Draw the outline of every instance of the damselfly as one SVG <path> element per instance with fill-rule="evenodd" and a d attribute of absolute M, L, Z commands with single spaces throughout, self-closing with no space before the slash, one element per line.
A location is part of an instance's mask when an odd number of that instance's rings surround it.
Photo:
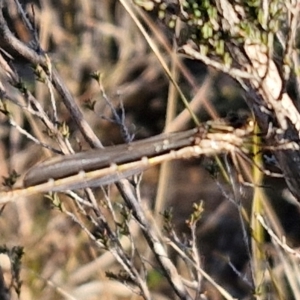
<path fill-rule="evenodd" d="M 243 145 L 245 140 L 252 131 L 251 127 L 236 128 L 228 125 L 211 123 L 205 123 L 204 125 L 187 131 L 160 135 L 147 139 L 126 144 L 108 147 L 104 149 L 91 150 L 61 157 L 57 157 L 46 161 L 34 167 L 25 175 L 24 182 L 24 187 L 18 190 L 2 193 L 0 195 L 1 203 L 10 197 L 14 198 L 21 195 L 27 195 L 41 192 L 60 191 L 71 189 L 76 189 L 106 185 L 117 181 L 141 172 L 149 167 L 159 164 L 163 162 L 178 159 L 186 159 L 203 155 L 209 156 L 224 152 L 245 155 L 246 150 Z"/>

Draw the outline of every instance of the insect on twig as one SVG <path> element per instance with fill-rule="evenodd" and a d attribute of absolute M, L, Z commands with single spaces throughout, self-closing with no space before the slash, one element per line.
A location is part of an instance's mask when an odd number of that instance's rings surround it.
<path fill-rule="evenodd" d="M 203 155 L 208 156 L 216 155 L 220 153 L 237 153 L 246 155 L 246 151 L 243 145 L 245 140 L 250 134 L 250 130 L 241 128 L 235 128 L 231 126 L 215 127 L 210 123 L 206 123 L 198 127 L 187 131 L 155 136 L 151 138 L 134 142 L 124 145 L 111 146 L 104 149 L 91 150 L 61 157 L 56 157 L 35 166 L 25 175 L 23 182 L 23 187 L 10 191 L 0 193 L 1 204 L 12 200 L 17 197 L 30 195 L 38 193 L 54 191 L 60 191 L 105 185 L 113 183 L 141 172 L 150 167 L 161 163 L 167 161 L 179 159 L 187 159 Z"/>

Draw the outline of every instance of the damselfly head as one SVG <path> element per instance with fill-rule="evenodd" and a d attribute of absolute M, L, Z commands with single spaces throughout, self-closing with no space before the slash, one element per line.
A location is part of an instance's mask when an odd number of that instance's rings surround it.
<path fill-rule="evenodd" d="M 208 130 L 214 132 L 228 132 L 232 133 L 238 131 L 239 135 L 247 135 L 253 132 L 254 130 L 254 125 L 255 123 L 252 117 L 247 114 L 240 114 L 235 112 L 231 112 L 224 118 L 222 118 L 217 120 L 209 121 L 206 123 L 207 127 Z"/>
<path fill-rule="evenodd" d="M 239 129 L 243 129 L 246 131 L 250 133 L 251 132 L 254 130 L 254 121 L 251 115 L 248 114 L 250 113 L 245 113 L 229 112 L 225 118 L 225 122 L 229 125 L 236 129 L 241 128 Z"/>

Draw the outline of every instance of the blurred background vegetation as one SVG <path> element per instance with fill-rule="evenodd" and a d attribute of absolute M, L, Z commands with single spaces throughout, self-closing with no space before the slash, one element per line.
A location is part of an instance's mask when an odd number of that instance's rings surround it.
<path fill-rule="evenodd" d="M 42 49 L 46 52 L 84 113 L 85 118 L 104 144 L 108 146 L 125 142 L 117 125 L 110 121 L 111 111 L 105 100 L 98 84 L 91 76 L 94 72 L 100 72 L 105 93 L 115 107 L 120 110 L 120 103 L 124 104 L 127 127 L 136 139 L 146 138 L 164 132 L 168 101 L 175 101 L 178 95 L 171 96 L 171 83 L 149 45 L 121 3 L 115 0 L 61 0 L 42 0 L 38 1 L 20 1 L 37 28 Z M 1 244 L 10 249 L 15 246 L 24 246 L 21 271 L 22 286 L 20 299 L 140 299 L 130 288 L 107 278 L 105 272 L 119 270 L 119 266 L 105 251 L 98 249 L 81 228 L 41 195 L 11 203 L 3 207 L 0 220 L 1 232 Z M 211 159 L 175 162 L 165 182 L 167 190 L 163 207 L 172 210 L 175 229 L 180 237 L 189 238 L 189 230 L 185 221 L 193 210 L 193 203 L 203 201 L 205 209 L 197 230 L 197 244 L 204 269 L 209 274 L 234 297 L 240 299 L 254 299 L 254 292 L 249 267 L 249 256 L 246 249 L 237 208 L 229 201 L 231 188 L 220 175 L 214 177 L 207 169 L 215 166 Z M 231 111 L 250 114 L 238 85 L 226 75 L 215 72 L 200 62 L 179 57 L 180 63 L 174 72 L 176 80 L 188 99 L 199 98 L 196 113 L 201 122 L 226 116 Z M 5 176 L 14 169 L 22 175 L 33 165 L 52 155 L 50 151 L 28 140 L 8 123 L 5 115 L 0 115 L 1 128 L 0 133 L 0 175 Z M 299 211 L 280 195 L 286 186 L 282 179 L 268 178 L 264 184 L 265 191 L 276 212 L 273 216 L 279 218 L 278 224 L 292 246 L 299 247 Z M 166 17 L 158 18 L 156 12 L 147 12 L 148 18 L 142 21 L 146 28 L 153 26 L 156 30 L 147 30 L 170 67 L 174 65 L 173 55 L 175 51 L 173 30 L 167 26 Z M 28 89 L 33 93 L 45 110 L 50 109 L 50 96 L 47 87 L 37 80 L 31 65 L 15 53 L 9 53 L 13 56 L 11 61 Z M 31 38 L 18 12 L 14 1 L 6 0 L 3 10 L 10 28 L 21 41 L 29 43 Z M 19 125 L 41 140 L 45 140 L 44 126 L 15 105 L 9 104 L 9 109 Z M 63 104 L 56 95 L 59 121 L 68 125 L 70 132 L 70 142 L 77 151 L 89 148 Z M 142 199 L 151 207 L 156 199 L 159 168 L 152 168 L 144 173 L 141 189 Z M 149 283 L 154 299 L 176 299 L 167 283 L 154 268 L 149 274 Z M 223 299 L 215 288 L 204 280 L 202 288 L 202 299 Z M 240 200 L 244 208 L 249 212 L 251 207 L 252 188 L 245 188 Z M 278 259 L 274 249 L 266 236 L 265 246 L 271 265 Z M 2 268 L 7 283 L 11 281 L 11 273 L 3 254 Z M 191 118 L 175 129 L 182 130 L 195 126 Z M 172 257 L 179 270 L 181 262 L 174 252 Z M 121 201 L 116 190 L 112 188 L 111 197 Z M 176 108 L 176 115 L 183 110 L 184 106 L 179 102 Z M 55 142 L 47 137 L 46 142 L 54 146 Z M 72 202 L 65 200 L 65 205 L 72 208 Z M 0 77 L 5 82 L 5 72 L 1 71 Z M 140 236 L 142 246 L 147 251 L 145 243 Z M 16 98 L 21 97 L 17 91 L 13 91 Z M 6 49 L 0 36 L 0 46 Z M 273 281 L 266 274 L 268 283 Z M 94 110 L 88 109 L 92 103 Z M 103 197 L 100 190 L 97 195 Z M 12 299 L 17 299 L 13 292 Z"/>

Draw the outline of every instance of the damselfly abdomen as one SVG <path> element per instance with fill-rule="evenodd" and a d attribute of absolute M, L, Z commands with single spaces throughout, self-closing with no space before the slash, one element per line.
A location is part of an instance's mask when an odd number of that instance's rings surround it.
<path fill-rule="evenodd" d="M 243 139 L 249 134 L 249 130 L 222 125 L 219 125 L 215 127 L 208 123 L 197 128 L 186 131 L 162 135 L 124 145 L 113 146 L 102 149 L 92 150 L 88 151 L 51 159 L 40 164 L 32 168 L 26 175 L 24 181 L 24 187 L 35 186 L 53 180 L 53 186 L 50 190 L 62 190 L 66 189 L 88 187 L 108 184 L 140 172 L 149 167 L 169 160 L 196 157 L 203 155 L 212 155 L 222 152 L 241 151 L 243 148 Z"/>

